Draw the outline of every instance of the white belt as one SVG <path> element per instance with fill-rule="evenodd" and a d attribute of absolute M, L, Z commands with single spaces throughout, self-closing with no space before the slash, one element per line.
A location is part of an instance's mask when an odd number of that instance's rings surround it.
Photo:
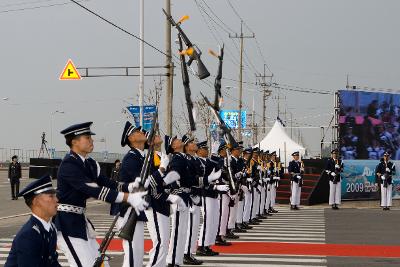
<path fill-rule="evenodd" d="M 84 213 L 86 210 L 87 209 L 82 207 L 66 204 L 58 204 L 57 210 L 59 211 L 75 213 L 76 214 L 84 214 Z"/>

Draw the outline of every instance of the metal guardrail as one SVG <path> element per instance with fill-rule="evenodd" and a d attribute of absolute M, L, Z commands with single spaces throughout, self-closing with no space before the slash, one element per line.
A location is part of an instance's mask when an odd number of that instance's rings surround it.
<path fill-rule="evenodd" d="M 30 149 L 8 148 L 0 148 L 0 164 L 5 164 L 11 162 L 11 156 L 17 155 L 20 163 L 29 163 L 30 158 L 37 158 L 39 154 L 40 149 Z M 100 162 L 113 162 L 117 159 L 122 160 L 124 154 L 119 153 L 99 152 L 94 152 L 90 154 L 91 157 Z M 49 151 L 51 158 L 58 159 L 62 159 L 69 151 Z M 48 158 L 47 154 L 41 157 Z"/>

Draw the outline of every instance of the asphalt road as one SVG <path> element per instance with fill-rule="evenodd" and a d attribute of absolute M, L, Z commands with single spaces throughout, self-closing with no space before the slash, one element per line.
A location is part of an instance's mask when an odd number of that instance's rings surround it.
<path fill-rule="evenodd" d="M 315 208 L 323 210 L 322 215 L 325 221 L 325 244 L 345 244 L 360 245 L 399 246 L 400 240 L 399 228 L 400 222 L 400 210 L 395 208 L 388 212 L 385 212 L 378 208 L 343 208 L 337 211 L 329 209 L 327 206 L 319 206 Z M 10 200 L 10 191 L 9 184 L 6 178 L 6 172 L 0 170 L 0 238 L 12 238 L 21 226 L 27 219 L 29 215 L 29 211 L 22 198 L 16 201 Z M 329 257 L 327 258 L 327 266 L 342 267 L 349 267 L 370 266 L 374 267 L 393 266 L 400 266 L 400 258 L 358 257 Z M 94 214 L 108 214 L 109 205 L 94 201 L 90 201 L 88 205 L 88 217 Z M 117 255 L 113 257 L 112 266 L 122 266 L 122 256 Z M 21 188 L 29 182 L 27 178 L 23 178 Z M 362 207 L 362 203 L 360 202 L 353 205 Z M 272 218 L 279 219 L 280 214 L 279 213 Z M 24 170 L 24 177 L 28 175 Z"/>

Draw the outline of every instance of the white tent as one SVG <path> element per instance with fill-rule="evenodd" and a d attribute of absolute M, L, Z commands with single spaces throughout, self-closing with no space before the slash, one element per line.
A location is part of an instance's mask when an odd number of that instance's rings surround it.
<path fill-rule="evenodd" d="M 271 152 L 276 151 L 277 155 L 281 154 L 281 161 L 284 162 L 286 167 L 287 167 L 292 158 L 291 154 L 294 152 L 299 151 L 302 157 L 305 153 L 305 148 L 298 144 L 289 137 L 285 131 L 281 123 L 277 120 L 274 125 L 270 131 L 260 143 L 254 146 L 256 147 L 260 146 L 260 149 L 265 151 L 268 150 Z"/>

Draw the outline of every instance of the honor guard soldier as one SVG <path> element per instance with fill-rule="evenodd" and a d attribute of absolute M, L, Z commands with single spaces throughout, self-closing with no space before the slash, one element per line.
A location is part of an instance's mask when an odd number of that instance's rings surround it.
<path fill-rule="evenodd" d="M 270 169 L 270 193 L 269 198 L 267 201 L 269 205 L 268 208 L 268 212 L 271 213 L 277 213 L 278 211 L 274 209 L 276 197 L 276 192 L 277 188 L 279 185 L 280 176 L 282 175 L 282 169 L 281 164 L 278 158 L 277 159 L 276 151 L 272 151 L 270 155 L 271 156 Z"/>
<path fill-rule="evenodd" d="M 331 151 L 331 158 L 329 158 L 326 164 L 325 172 L 328 174 L 329 178 L 330 191 L 329 196 L 329 205 L 331 205 L 333 210 L 334 209 L 339 209 L 338 205 L 342 204 L 341 203 L 341 173 L 343 170 L 343 164 L 342 160 L 338 158 L 338 151 L 339 150 L 335 149 Z"/>
<path fill-rule="evenodd" d="M 197 158 L 196 159 L 197 146 L 193 139 L 187 135 L 182 136 L 182 141 L 184 144 L 184 152 L 186 155 L 190 172 L 190 176 L 188 179 L 192 180 L 192 184 L 190 196 L 189 207 L 189 212 L 188 229 L 186 239 L 184 259 L 184 264 L 189 265 L 200 265 L 204 262 L 196 259 L 192 254 L 196 252 L 196 245 L 199 233 L 200 219 L 201 195 L 201 191 L 207 181 L 202 180 L 207 178 L 202 175 L 201 165 Z"/>
<path fill-rule="evenodd" d="M 22 176 L 21 166 L 16 155 L 12 156 L 12 161 L 9 166 L 8 173 L 8 177 L 11 187 L 11 192 L 12 200 L 17 200 L 18 198 L 20 182 L 20 179 Z"/>
<path fill-rule="evenodd" d="M 250 224 L 257 225 L 262 221 L 258 219 L 258 215 L 260 200 L 260 178 L 259 169 L 260 167 L 258 162 L 259 152 L 259 148 L 254 148 L 254 151 L 252 157 L 251 164 L 251 175 L 252 181 L 251 185 L 252 189 L 252 196 L 251 215 Z"/>
<path fill-rule="evenodd" d="M 207 177 L 208 184 L 204 186 L 202 197 L 202 204 L 203 222 L 201 226 L 197 250 L 196 255 L 201 256 L 215 256 L 219 254 L 211 249 L 210 246 L 214 245 L 218 229 L 219 207 L 217 185 L 216 181 L 220 178 L 222 170 L 220 169 L 218 159 L 216 156 L 219 144 L 217 143 L 212 146 L 214 149 L 212 159 L 208 158 L 208 148 L 207 141 L 204 141 L 197 144 L 198 149 L 197 152 L 198 159 L 200 162 L 203 173 L 203 177 Z"/>
<path fill-rule="evenodd" d="M 171 234 L 167 259 L 168 267 L 174 267 L 182 265 L 184 256 L 185 244 L 188 229 L 189 211 L 190 195 L 193 184 L 190 179 L 192 170 L 189 169 L 189 165 L 186 156 L 183 152 L 184 143 L 179 139 L 176 136 L 171 138 L 169 136 L 165 136 L 165 149 L 168 154 L 172 152 L 172 158 L 168 168 L 168 172 L 172 172 L 179 177 L 179 180 L 171 184 L 170 185 L 169 193 L 179 197 L 184 201 L 172 204 L 172 217 L 171 215 L 172 223 Z"/>
<path fill-rule="evenodd" d="M 70 126 L 60 132 L 66 137 L 66 143 L 71 149 L 60 164 L 58 172 L 58 181 L 57 194 L 59 201 L 58 210 L 55 220 L 57 231 L 58 246 L 65 254 L 70 266 L 76 266 L 80 267 L 92 266 L 99 254 L 99 245 L 96 240 L 96 233 L 94 227 L 85 215 L 86 205 L 87 198 L 93 198 L 111 203 L 117 203 L 126 202 L 132 206 L 135 210 L 138 213 L 146 208 L 148 204 L 142 197 L 146 192 L 140 192 L 132 194 L 127 192 L 132 190 L 132 184 L 124 184 L 116 182 L 101 174 L 99 164 L 87 155 L 93 151 L 93 140 L 91 136 L 95 134 L 89 129 L 93 122 L 88 122 Z M 106 261 L 104 266 L 109 266 Z"/>
<path fill-rule="evenodd" d="M 253 151 L 253 148 L 250 147 L 243 150 L 243 157 L 245 161 L 249 163 L 249 166 L 245 166 L 245 172 L 244 174 L 246 178 L 245 183 L 242 184 L 241 189 L 243 190 L 244 194 L 244 200 L 243 217 L 242 228 L 247 230 L 252 228 L 253 227 L 249 226 L 251 214 L 252 199 L 251 186 L 252 181 L 251 174 L 251 159 Z"/>
<path fill-rule="evenodd" d="M 236 217 L 235 226 L 234 232 L 240 233 L 244 233 L 247 232 L 244 226 L 243 225 L 243 217 L 245 194 L 246 190 L 248 191 L 247 187 L 246 176 L 246 163 L 242 156 L 243 152 L 243 143 L 242 141 L 237 143 L 240 145 L 240 154 L 237 161 L 237 168 L 239 171 L 237 175 L 236 173 L 238 195 L 237 200 L 238 204 L 237 205 Z"/>
<path fill-rule="evenodd" d="M 224 190 L 219 190 L 218 188 L 219 194 L 219 213 L 218 230 L 216 240 L 216 245 L 221 246 L 229 246 L 232 244 L 224 239 L 227 232 L 227 227 L 229 215 L 229 207 L 231 198 L 228 193 L 230 188 L 228 184 L 229 178 L 229 172 L 227 168 L 227 159 L 228 161 L 227 154 L 226 150 L 228 145 L 224 142 L 221 142 L 218 148 L 219 162 L 220 167 L 222 170 L 221 178 L 220 178 L 218 186 L 223 185 L 225 186 Z"/>
<path fill-rule="evenodd" d="M 303 178 L 304 170 L 304 166 L 303 162 L 299 160 L 299 152 L 294 152 L 293 154 L 292 152 L 293 160 L 289 163 L 288 170 L 289 174 L 290 172 L 291 178 L 291 195 L 290 199 L 291 209 L 294 210 L 298 210 L 299 208 L 301 197 L 301 190 Z"/>
<path fill-rule="evenodd" d="M 383 156 L 380 162 L 376 168 L 376 184 L 380 185 L 381 195 L 381 207 L 383 207 L 383 210 L 390 210 L 390 206 L 392 205 L 392 191 L 393 181 L 392 177 L 396 174 L 395 165 L 394 163 L 390 161 L 390 154 L 387 150 Z"/>
<path fill-rule="evenodd" d="M 231 165 L 230 163 L 232 173 L 234 180 L 236 190 L 236 194 L 231 194 L 231 202 L 229 208 L 229 215 L 227 231 L 226 238 L 231 239 L 236 239 L 240 238 L 233 233 L 236 229 L 236 222 L 238 209 L 239 199 L 239 182 L 243 175 L 242 171 L 244 166 L 240 160 L 240 156 L 242 152 L 243 147 L 241 142 L 237 143 L 233 144 L 231 148 L 230 147 L 231 153 Z"/>
<path fill-rule="evenodd" d="M 55 226 L 51 221 L 53 216 L 57 214 L 57 202 L 56 191 L 52 186 L 51 176 L 45 176 L 28 185 L 25 189 L 20 192 L 17 196 L 24 197 L 25 202 L 32 212 L 31 216 L 14 238 L 10 252 L 4 267 L 58 267 L 62 266 L 58 262 L 58 253 L 56 252 L 57 240 L 57 232 Z"/>
<path fill-rule="evenodd" d="M 139 183 L 141 180 L 140 176 L 145 158 L 145 153 L 144 151 L 147 140 L 145 134 L 140 126 L 134 126 L 129 122 L 127 121 L 123 130 L 121 141 L 121 146 L 123 147 L 128 146 L 130 149 L 123 159 L 121 164 L 119 176 L 121 182 L 131 185 L 132 190 L 139 188 Z M 123 239 L 122 242 L 124 253 L 123 267 L 143 266 L 144 246 L 144 224 L 147 220 L 144 211 L 141 211 L 137 219 L 132 241 L 130 241 Z M 120 231 L 124 226 L 131 212 L 135 212 L 131 207 L 119 205 L 117 204 L 119 214 L 119 218 L 117 222 L 117 227 Z M 149 187 L 146 183 L 145 188 Z M 146 181 L 151 182 L 148 178 Z M 116 215 L 115 210 L 113 215 Z"/>
<path fill-rule="evenodd" d="M 168 245 L 170 234 L 170 225 L 169 221 L 170 211 L 170 205 L 179 202 L 183 205 L 183 200 L 178 196 L 166 193 L 166 190 L 168 185 L 177 181 L 180 177 L 172 172 L 165 176 L 169 162 L 169 158 L 167 154 L 162 154 L 161 151 L 162 138 L 156 134 L 154 138 L 154 148 L 155 152 L 150 167 L 151 167 L 150 172 L 152 175 L 148 178 L 150 182 L 149 184 L 150 200 L 149 207 L 145 212 L 147 219 L 147 226 L 153 245 L 149 253 L 149 261 L 146 266 L 149 267 L 165 267 L 168 250 Z M 150 132 L 146 132 L 147 139 Z"/>

